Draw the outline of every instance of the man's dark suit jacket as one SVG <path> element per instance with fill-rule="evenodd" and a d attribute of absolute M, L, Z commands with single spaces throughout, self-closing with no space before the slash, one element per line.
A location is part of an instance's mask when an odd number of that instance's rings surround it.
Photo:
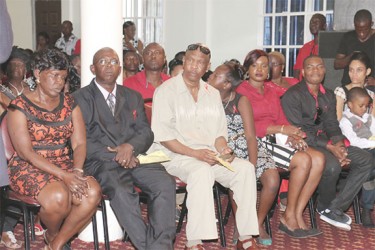
<path fill-rule="evenodd" d="M 74 93 L 74 98 L 80 107 L 86 124 L 87 142 L 87 158 L 85 164 L 85 170 L 90 174 L 94 173 L 96 169 L 107 162 L 112 165 L 115 154 L 107 150 L 107 146 L 114 147 L 124 143 L 129 143 L 134 147 L 135 155 L 146 152 L 152 143 L 154 137 L 144 111 L 144 105 L 143 100 L 140 94 L 128 88 L 117 84 L 116 97 L 116 103 L 114 116 L 111 112 L 103 95 L 93 80 L 90 84 Z"/>

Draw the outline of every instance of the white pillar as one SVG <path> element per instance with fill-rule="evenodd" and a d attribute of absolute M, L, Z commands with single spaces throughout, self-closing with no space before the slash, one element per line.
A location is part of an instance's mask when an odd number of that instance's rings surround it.
<path fill-rule="evenodd" d="M 94 77 L 90 70 L 94 54 L 100 49 L 104 47 L 110 47 L 116 51 L 122 65 L 122 26 L 123 22 L 122 13 L 122 0 L 81 0 L 81 71 L 81 87 L 88 85 Z M 122 73 L 117 80 L 117 84 L 122 84 Z"/>

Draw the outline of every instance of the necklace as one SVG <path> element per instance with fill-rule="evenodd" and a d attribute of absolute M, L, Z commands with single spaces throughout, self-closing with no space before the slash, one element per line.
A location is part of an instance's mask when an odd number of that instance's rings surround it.
<path fill-rule="evenodd" d="M 230 101 L 231 101 L 233 94 L 232 90 L 231 93 L 227 102 L 224 107 L 224 111 L 228 106 Z"/>
<path fill-rule="evenodd" d="M 18 91 L 18 90 L 9 80 L 9 84 L 16 90 L 17 94 L 17 96 L 21 95 L 23 93 L 24 89 L 23 83 L 21 82 L 22 89 L 20 90 L 22 91 Z"/>

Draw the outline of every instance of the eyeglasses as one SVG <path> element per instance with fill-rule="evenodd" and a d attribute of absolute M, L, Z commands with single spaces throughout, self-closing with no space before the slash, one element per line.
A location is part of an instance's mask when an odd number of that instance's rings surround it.
<path fill-rule="evenodd" d="M 199 48 L 202 53 L 206 55 L 210 55 L 211 52 L 210 51 L 208 48 L 199 44 L 192 44 L 188 46 L 187 49 L 188 50 L 193 51 Z"/>
<path fill-rule="evenodd" d="M 102 66 L 109 65 L 114 66 L 119 65 L 119 61 L 116 59 L 107 59 L 101 58 L 103 59 L 99 59 L 97 62 L 98 64 Z"/>
<path fill-rule="evenodd" d="M 316 110 L 316 117 L 314 121 L 315 126 L 316 125 L 319 125 L 321 122 L 321 116 L 323 112 L 323 110 L 319 107 L 317 107 Z"/>

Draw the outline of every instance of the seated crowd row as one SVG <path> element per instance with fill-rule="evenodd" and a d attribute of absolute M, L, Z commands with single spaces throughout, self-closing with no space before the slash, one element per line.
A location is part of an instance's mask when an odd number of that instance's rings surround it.
<path fill-rule="evenodd" d="M 112 48 L 102 48 L 95 53 L 90 69 L 95 76 L 89 85 L 76 91 L 72 95 L 63 93 L 69 74 L 73 67 L 67 56 L 57 49 L 46 49 L 33 54 L 31 62 L 32 81 L 25 82 L 27 58 L 22 50 L 15 48 L 7 64 L 7 78 L 2 86 L 1 100 L 4 113 L 6 108 L 9 133 L 16 152 L 8 163 L 10 187 L 16 192 L 33 197 L 42 205 L 38 216 L 46 229 L 44 233 L 47 249 L 69 249 L 67 242 L 85 226 L 94 213 L 103 193 L 107 196 L 120 224 L 128 234 L 133 245 L 138 249 L 172 249 L 175 236 L 175 176 L 187 184 L 188 221 L 186 227 L 186 249 L 205 249 L 202 240 L 217 239 L 217 232 L 212 187 L 215 181 L 231 190 L 238 236 L 236 249 L 257 249 L 259 245 L 272 245 L 272 240 L 264 228 L 264 221 L 277 195 L 280 183 L 279 169 L 290 172 L 286 209 L 280 219 L 279 230 L 294 238 L 314 237 L 323 233 L 319 229 L 308 227 L 303 218 L 303 212 L 310 197 L 317 191 L 317 209 L 321 219 L 341 229 L 350 230 L 351 218 L 344 213 L 362 188 L 362 198 L 364 225 L 374 227 L 370 213 L 375 200 L 375 185 L 370 174 L 374 169 L 374 126 L 372 120 L 374 110 L 371 101 L 374 93 L 365 89 L 365 80 L 371 70 L 367 54 L 360 52 L 352 54 L 349 67 L 350 84 L 333 92 L 322 85 L 326 69 L 322 58 L 313 54 L 304 60 L 301 81 L 281 77 L 286 60 L 281 53 L 252 50 L 246 56 L 242 66 L 234 60 L 224 63 L 208 74 L 211 52 L 207 46 L 197 43 L 188 46 L 181 60 L 181 72 L 172 77 L 162 73 L 166 60 L 164 49 L 158 43 L 150 43 L 144 48 L 142 56 L 144 70 L 124 80 L 123 86 L 115 83 L 122 69 L 117 53 Z M 162 150 L 171 160 L 164 163 L 140 164 L 137 155 Z M 134 184 L 148 196 L 148 222 L 143 221 Z M 147 120 L 143 104 L 145 99 L 152 100 L 152 121 Z M 350 172 L 337 194 L 336 187 L 342 170 Z M 137 54 L 126 52 L 124 56 L 124 66 L 129 54 L 134 56 L 128 63 L 135 65 Z M 218 156 L 230 163 L 234 171 L 223 167 Z M 262 184 L 257 208 L 257 180 Z"/>

